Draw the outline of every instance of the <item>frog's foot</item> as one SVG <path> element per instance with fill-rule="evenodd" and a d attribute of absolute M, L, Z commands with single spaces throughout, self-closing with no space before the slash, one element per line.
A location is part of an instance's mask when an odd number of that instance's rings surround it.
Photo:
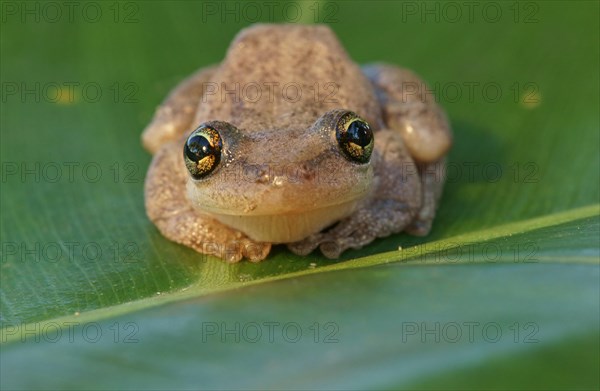
<path fill-rule="evenodd" d="M 208 216 L 198 213 L 185 195 L 185 186 L 187 178 L 187 171 L 181 158 L 181 145 L 175 141 L 161 148 L 155 156 L 149 169 L 145 184 L 145 204 L 147 215 L 165 237 L 175 242 L 188 246 L 201 253 L 216 256 L 230 262 L 237 262 L 244 258 L 254 262 L 264 259 L 270 251 L 271 244 L 254 241 L 238 231 L 228 227 Z"/>
<path fill-rule="evenodd" d="M 209 217 L 198 214 L 195 210 L 191 209 L 182 210 L 168 216 L 155 219 L 153 221 L 164 236 L 169 239 L 187 246 L 203 254 L 216 256 L 230 263 L 235 263 L 245 258 L 253 262 L 258 262 L 266 258 L 270 251 L 272 244 L 253 241 L 242 233 L 234 230 Z"/>
<path fill-rule="evenodd" d="M 327 258 L 336 259 L 347 249 L 358 249 L 368 244 L 378 237 L 385 237 L 403 230 L 415 218 L 416 210 L 405 204 L 392 200 L 379 200 L 372 203 L 370 207 L 359 211 L 354 215 L 342 221 L 332 228 L 328 230 L 314 234 L 299 242 L 288 244 L 288 248 L 297 255 L 307 255 L 318 247 Z"/>

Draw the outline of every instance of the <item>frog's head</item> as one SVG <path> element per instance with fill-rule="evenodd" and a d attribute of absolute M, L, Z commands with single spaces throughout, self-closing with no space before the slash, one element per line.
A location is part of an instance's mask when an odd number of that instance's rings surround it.
<path fill-rule="evenodd" d="M 227 225 L 243 232 L 254 240 L 277 243 L 295 242 L 319 231 L 352 213 L 373 189 L 373 170 L 370 159 L 375 144 L 371 127 L 355 113 L 345 110 L 333 110 L 320 117 L 311 126 L 282 128 L 245 132 L 238 130 L 234 125 L 220 121 L 211 121 L 204 123 L 191 133 L 185 142 L 183 157 L 190 175 L 187 186 L 188 197 L 196 208 Z"/>

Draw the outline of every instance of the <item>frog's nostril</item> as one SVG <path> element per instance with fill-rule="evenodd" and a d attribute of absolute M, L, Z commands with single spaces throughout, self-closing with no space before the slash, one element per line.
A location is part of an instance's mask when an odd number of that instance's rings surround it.
<path fill-rule="evenodd" d="M 315 170 L 305 164 L 303 164 L 300 168 L 300 174 L 301 178 L 307 181 L 313 180 L 316 176 Z"/>
<path fill-rule="evenodd" d="M 297 183 L 310 181 L 314 179 L 317 175 L 313 167 L 306 164 L 302 164 L 300 165 L 294 165 L 289 167 L 285 171 L 284 175 L 286 180 L 291 183 Z"/>
<path fill-rule="evenodd" d="M 249 165 L 245 165 L 241 168 L 240 172 L 242 180 L 246 182 L 255 183 L 265 184 L 269 182 L 271 177 L 270 178 L 269 170 L 261 165 L 257 164 L 253 164 Z"/>
<path fill-rule="evenodd" d="M 259 173 L 261 174 L 256 177 L 256 183 L 259 183 L 264 184 L 269 183 L 270 179 L 270 177 L 268 173 Z"/>

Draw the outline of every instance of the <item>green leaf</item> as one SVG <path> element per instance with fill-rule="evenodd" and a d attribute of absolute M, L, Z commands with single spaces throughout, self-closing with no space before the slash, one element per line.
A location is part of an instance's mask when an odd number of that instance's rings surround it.
<path fill-rule="evenodd" d="M 462 18 L 454 23 L 444 3 L 431 2 L 435 15 L 421 14 L 422 2 L 332 3 L 302 3 L 302 22 L 328 21 L 355 60 L 360 62 L 385 61 L 414 69 L 430 82 L 447 110 L 455 132 L 455 144 L 449 158 L 448 181 L 432 233 L 423 239 L 397 234 L 330 262 L 317 254 L 299 258 L 278 246 L 266 262 L 229 265 L 165 240 L 144 216 L 143 177 L 150 158 L 140 147 L 139 133 L 164 95 L 178 81 L 198 67 L 220 61 L 232 36 L 245 24 L 206 7 L 221 3 L 153 2 L 96 3 L 102 12 L 97 21 L 76 11 L 71 21 L 65 8 L 55 23 L 47 5 L 29 3 L 34 11 L 24 12 L 22 2 L 3 2 L 0 39 L 2 92 L 0 127 L 2 161 L 0 299 L 1 385 L 3 389 L 283 389 L 598 389 L 600 305 L 599 246 L 599 39 L 598 3 L 592 2 L 494 3 L 502 15 L 497 22 L 490 21 L 491 6 L 476 8 L 472 16 L 462 7 Z M 275 20 L 286 19 L 276 11 Z"/>

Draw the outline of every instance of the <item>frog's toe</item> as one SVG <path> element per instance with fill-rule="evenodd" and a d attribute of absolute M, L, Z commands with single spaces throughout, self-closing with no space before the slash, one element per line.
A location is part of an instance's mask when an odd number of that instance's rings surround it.
<path fill-rule="evenodd" d="M 312 235 L 305 239 L 301 241 L 296 242 L 287 244 L 287 248 L 296 255 L 305 256 L 309 254 L 317 248 L 321 242 L 322 233 L 318 233 L 313 235 Z"/>
<path fill-rule="evenodd" d="M 371 225 L 366 214 L 359 212 L 357 215 L 349 219 L 343 220 L 335 226 L 325 231 L 314 234 L 299 242 L 288 244 L 288 248 L 297 255 L 307 255 L 318 248 L 324 256 L 330 259 L 338 259 L 342 253 L 348 249 L 358 249 L 374 240 L 376 236 L 373 229 L 367 229 Z"/>
<path fill-rule="evenodd" d="M 375 235 L 362 235 L 359 237 L 353 237 L 339 238 L 335 240 L 331 241 L 325 241 L 318 247 L 324 256 L 330 259 L 335 259 L 339 258 L 341 254 L 345 251 L 349 249 L 359 249 L 366 245 L 370 243 L 376 238 Z"/>
<path fill-rule="evenodd" d="M 287 245 L 290 250 L 299 255 L 306 255 L 318 247 L 325 257 L 332 259 L 336 259 L 345 251 L 349 249 L 359 249 L 370 243 L 377 238 L 382 238 L 401 231 L 413 221 L 417 211 L 405 204 L 391 200 L 378 200 L 370 205 L 370 207 L 359 211 L 354 215 L 342 221 L 332 228 L 310 236 L 302 241 Z"/>
<path fill-rule="evenodd" d="M 265 259 L 269 253 L 271 248 L 271 243 L 255 242 L 249 240 L 243 245 L 243 249 L 242 253 L 243 257 L 247 259 L 251 262 L 259 262 Z"/>
<path fill-rule="evenodd" d="M 297 255 L 307 255 L 318 248 L 325 257 L 331 259 L 337 259 L 345 251 L 349 249 L 359 249 L 373 241 L 376 237 L 373 231 L 367 231 L 359 234 L 359 225 L 351 223 L 349 224 L 340 224 L 331 230 L 313 235 L 299 242 L 288 244 L 288 248 Z"/>

